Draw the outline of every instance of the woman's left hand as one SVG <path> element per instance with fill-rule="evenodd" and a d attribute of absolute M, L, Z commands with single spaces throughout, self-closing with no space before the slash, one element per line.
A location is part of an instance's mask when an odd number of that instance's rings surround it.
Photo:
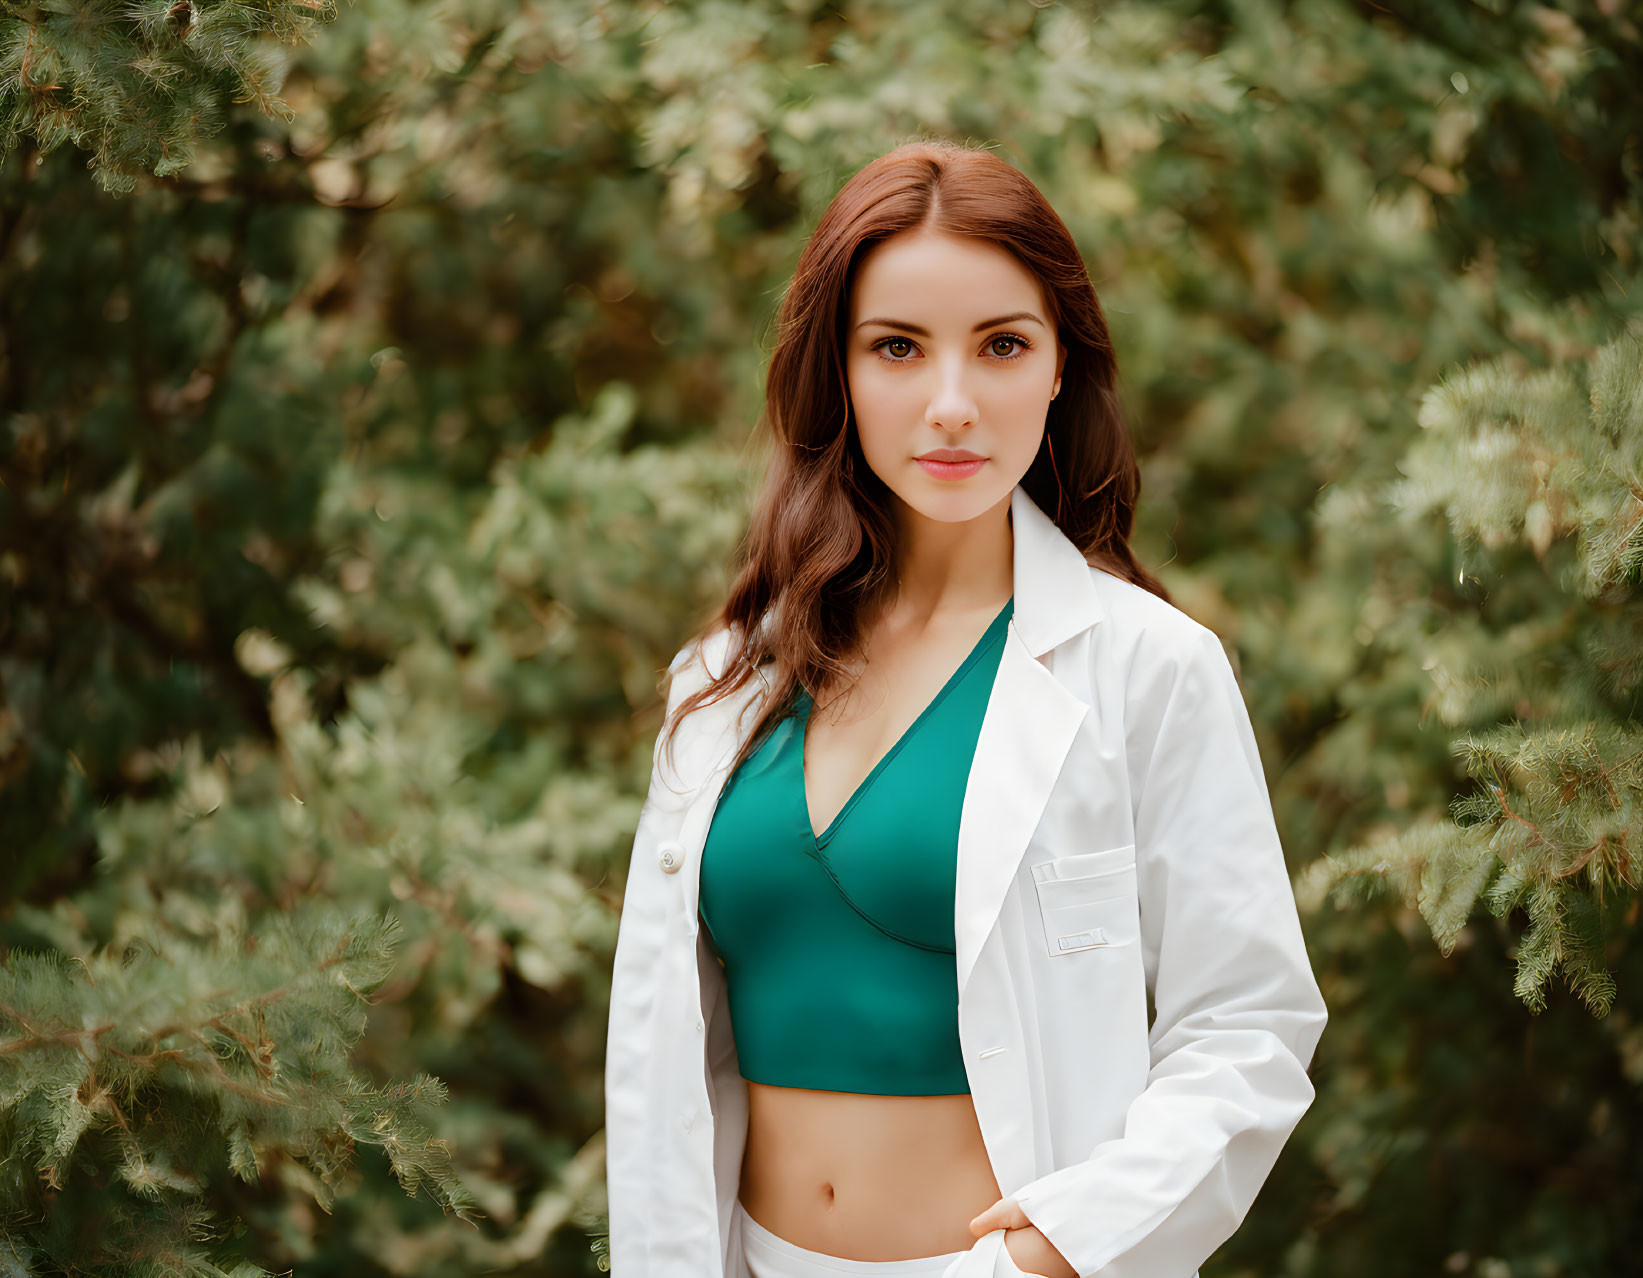
<path fill-rule="evenodd" d="M 1004 1244 L 1017 1268 L 1030 1275 L 1039 1275 L 1043 1278 L 1078 1278 L 1077 1272 L 1030 1221 L 1012 1198 L 1004 1198 L 973 1219 L 970 1224 L 971 1231 L 978 1238 L 1000 1227 L 1006 1228 Z"/>

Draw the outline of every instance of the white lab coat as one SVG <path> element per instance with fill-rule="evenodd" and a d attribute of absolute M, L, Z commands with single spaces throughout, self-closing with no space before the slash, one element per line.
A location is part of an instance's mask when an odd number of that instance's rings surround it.
<path fill-rule="evenodd" d="M 1151 593 L 1092 565 L 1018 485 L 1012 496 L 1014 608 L 961 807 L 954 909 L 960 1045 L 982 1136 L 997 1182 L 1083 1278 L 1197 1278 L 1197 1267 L 1236 1230 L 1315 1091 L 1306 1073 L 1327 1016 L 1307 955 L 1249 715 L 1223 647 L 1213 632 Z M 723 974 L 697 918 L 700 856 L 734 750 L 755 724 L 762 680 L 696 712 L 681 725 L 672 760 L 658 756 L 638 825 L 614 957 L 605 1085 L 610 1248 L 614 1278 L 746 1278 L 739 1242 L 731 1228 L 747 1128 L 747 1087 L 738 1070 Z M 724 667 L 730 637 L 723 626 L 675 657 L 668 710 Z M 944 1278 L 991 1278 L 1003 1233 L 995 1229 L 951 1265 Z"/>

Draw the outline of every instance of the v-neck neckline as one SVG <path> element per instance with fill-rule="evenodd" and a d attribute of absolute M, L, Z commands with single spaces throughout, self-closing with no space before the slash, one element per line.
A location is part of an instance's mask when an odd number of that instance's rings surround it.
<path fill-rule="evenodd" d="M 1014 598 L 1012 594 L 960 664 L 892 745 L 873 765 L 820 834 L 815 833 L 811 816 L 805 767 L 806 740 L 813 701 L 808 691 L 800 694 L 801 709 L 797 734 L 797 765 L 799 796 L 806 831 L 814 847 L 819 849 L 831 840 L 840 825 L 879 776 L 924 722 L 977 662 L 1011 612 Z"/>

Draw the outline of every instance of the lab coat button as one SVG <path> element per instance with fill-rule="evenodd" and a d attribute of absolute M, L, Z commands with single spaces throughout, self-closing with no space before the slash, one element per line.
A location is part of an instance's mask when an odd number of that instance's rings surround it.
<path fill-rule="evenodd" d="M 688 1133 L 693 1129 L 695 1118 L 695 1110 L 687 1110 L 681 1121 L 681 1125 L 683 1130 Z"/>
<path fill-rule="evenodd" d="M 659 862 L 663 870 L 668 873 L 674 873 L 679 869 L 683 859 L 683 846 L 676 840 L 665 840 L 659 846 Z"/>

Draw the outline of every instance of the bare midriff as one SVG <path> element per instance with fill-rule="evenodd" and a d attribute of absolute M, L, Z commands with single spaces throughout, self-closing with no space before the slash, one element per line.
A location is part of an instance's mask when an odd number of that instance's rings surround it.
<path fill-rule="evenodd" d="M 887 1261 L 942 1255 L 970 1249 L 976 1241 L 968 1223 L 1001 1198 L 969 1094 L 918 1096 L 880 1095 L 771 1086 L 748 1082 L 749 1122 L 740 1186 L 742 1207 L 758 1224 L 797 1246 L 850 1260 Z"/>

